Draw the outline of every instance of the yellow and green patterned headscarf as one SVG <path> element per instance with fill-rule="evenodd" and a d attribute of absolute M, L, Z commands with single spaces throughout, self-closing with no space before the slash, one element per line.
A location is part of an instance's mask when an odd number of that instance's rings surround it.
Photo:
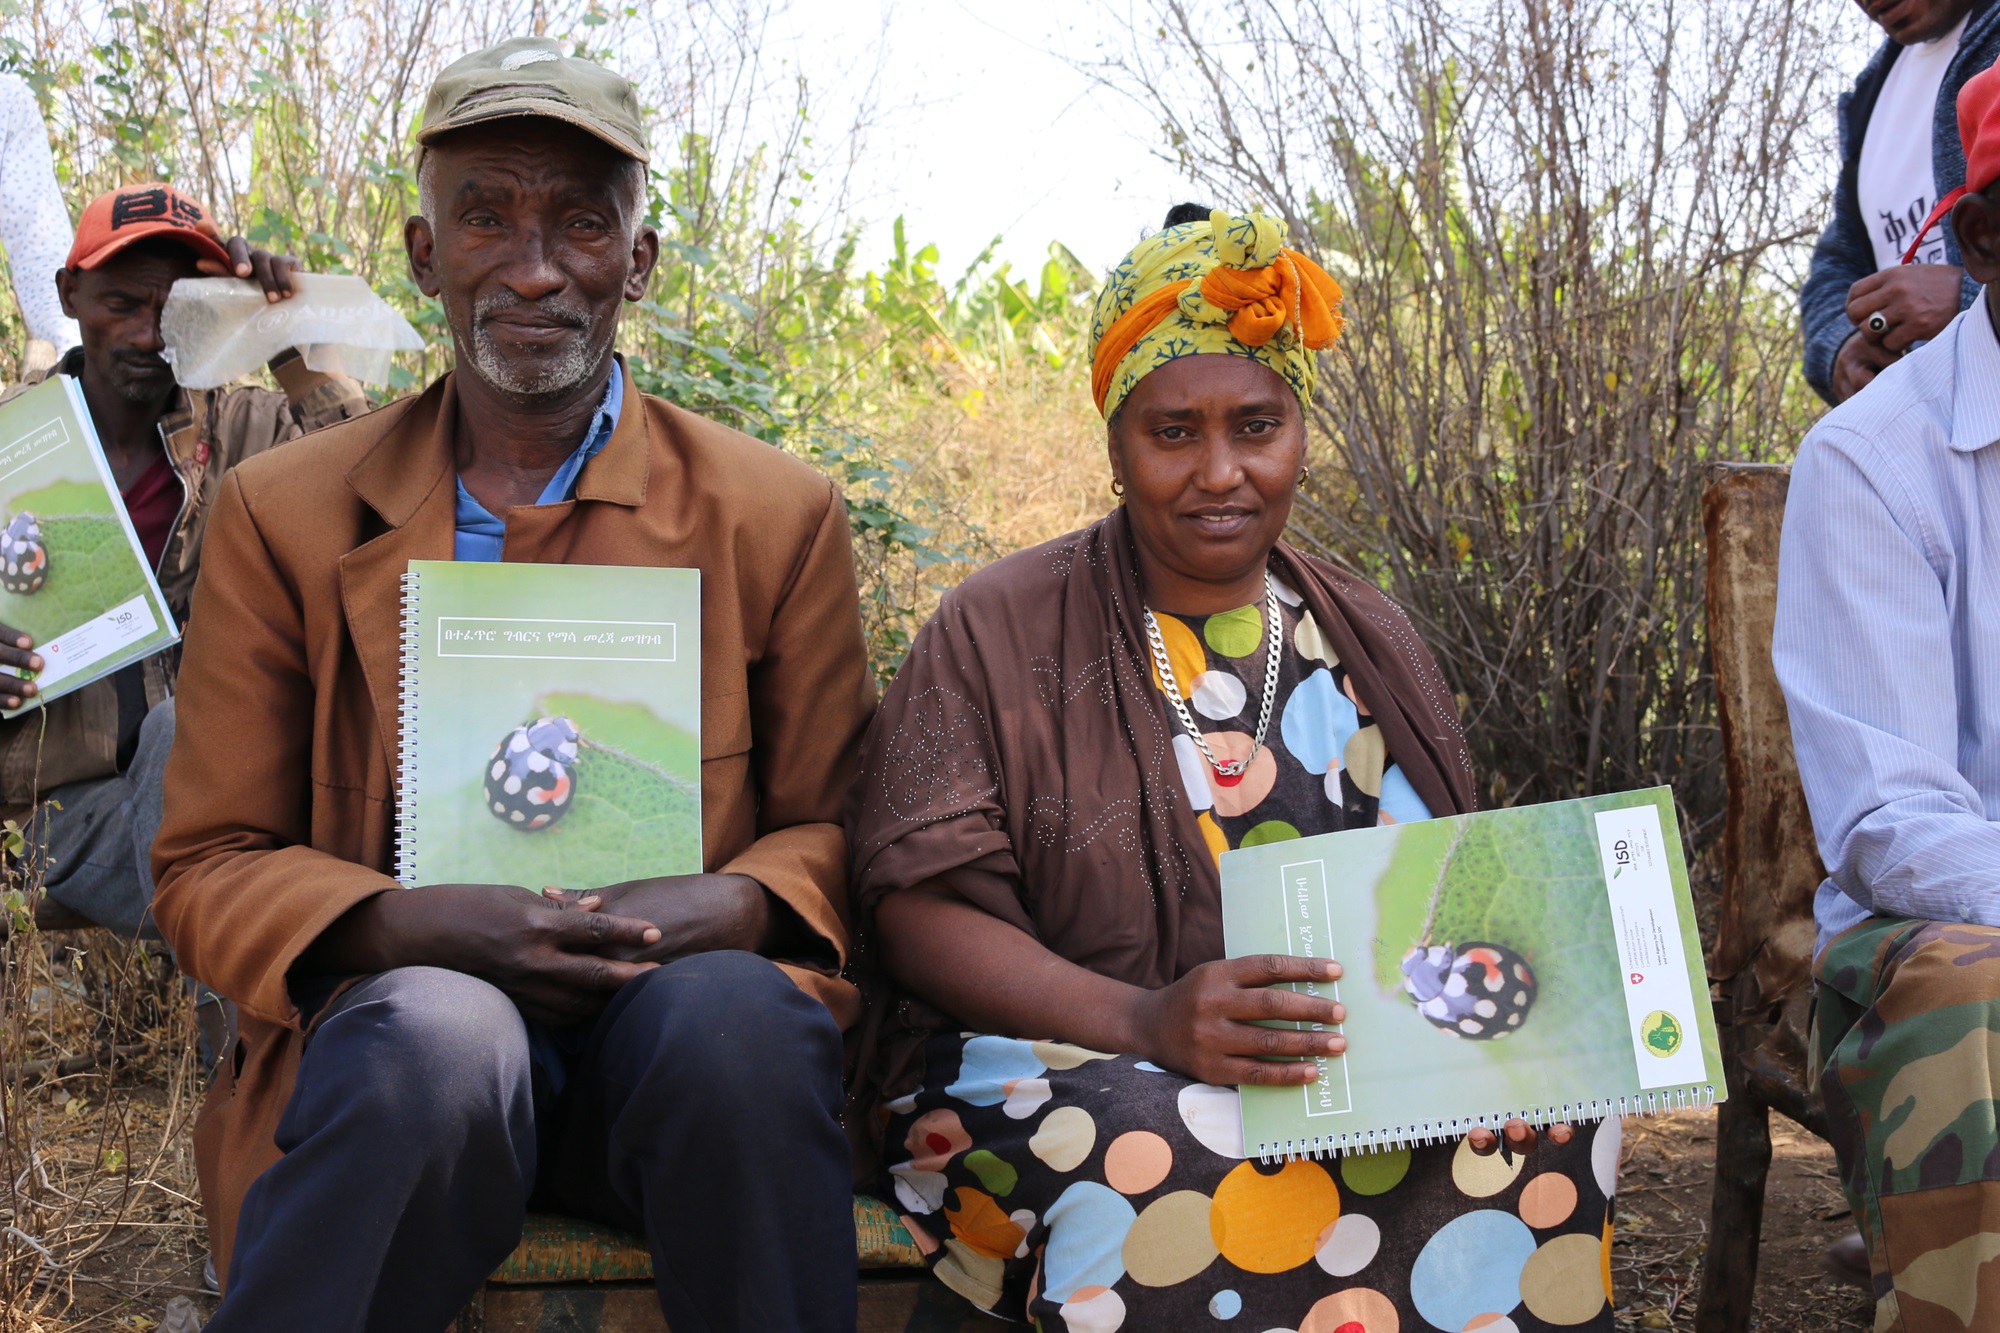
<path fill-rule="evenodd" d="M 1247 217 L 1217 210 L 1205 221 L 1174 226 L 1142 242 L 1111 274 L 1099 295 L 1093 314 L 1093 395 L 1107 421 L 1145 374 L 1178 357 L 1220 352 L 1254 360 L 1281 374 L 1303 401 L 1309 401 L 1317 376 L 1315 353 L 1339 337 L 1341 287 L 1310 258 L 1283 245 L 1283 230 L 1276 220 L 1258 213 Z"/>

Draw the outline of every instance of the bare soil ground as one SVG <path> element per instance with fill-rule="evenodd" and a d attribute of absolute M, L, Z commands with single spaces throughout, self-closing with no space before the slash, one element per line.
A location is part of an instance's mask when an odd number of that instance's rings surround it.
<path fill-rule="evenodd" d="M 1627 1120 L 1614 1246 L 1613 1272 L 1620 1329 L 1692 1329 L 1701 1257 L 1709 1243 L 1708 1218 L 1714 1144 L 1713 1111 Z M 1853 1229 L 1829 1145 L 1780 1117 L 1773 1115 L 1773 1160 L 1766 1199 L 1754 1326 L 1761 1333 L 1868 1333 L 1873 1324 L 1873 1303 L 1863 1292 L 1832 1279 L 1822 1263 L 1826 1247 Z"/>

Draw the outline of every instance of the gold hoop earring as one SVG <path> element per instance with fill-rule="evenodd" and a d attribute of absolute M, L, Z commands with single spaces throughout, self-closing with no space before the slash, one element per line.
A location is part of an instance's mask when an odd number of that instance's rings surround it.
<path fill-rule="evenodd" d="M 1298 486 L 1303 486 L 1310 480 L 1311 474 L 1311 469 L 1309 464 L 1304 464 L 1301 469 L 1297 482 Z"/>
<path fill-rule="evenodd" d="M 1122 499 L 1125 493 L 1125 489 L 1123 483 L 1115 477 L 1111 480 L 1110 487 L 1111 491 L 1115 498 Z"/>

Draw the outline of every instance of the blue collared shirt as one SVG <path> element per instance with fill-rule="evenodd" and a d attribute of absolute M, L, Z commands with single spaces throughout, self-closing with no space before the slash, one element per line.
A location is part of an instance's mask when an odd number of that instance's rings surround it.
<path fill-rule="evenodd" d="M 2000 926 L 2000 447 L 2000 349 L 1984 299 L 1956 319 L 1936 340 L 1889 368 L 1870 387 L 1824 417 L 1805 438 L 1792 473 L 1781 546 L 1774 661 L 1789 707 L 1798 764 L 1827 876 L 1815 901 L 1820 945 L 1871 914 Z"/>
<path fill-rule="evenodd" d="M 581 471 L 609 440 L 616 427 L 622 410 L 623 368 L 615 364 L 609 384 L 582 442 L 550 479 L 536 504 L 560 503 L 572 498 Z M 466 488 L 461 477 L 456 484 L 454 559 L 462 561 L 501 561 L 505 532 L 505 520 L 490 513 Z"/>

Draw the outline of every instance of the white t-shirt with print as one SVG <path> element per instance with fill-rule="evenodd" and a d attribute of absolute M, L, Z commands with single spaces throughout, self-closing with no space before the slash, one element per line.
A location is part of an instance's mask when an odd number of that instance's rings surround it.
<path fill-rule="evenodd" d="M 1860 212 L 1870 236 L 1878 270 L 1896 267 L 1937 200 L 1933 168 L 1933 125 L 1940 90 L 1967 21 L 1963 20 L 1949 33 L 1933 41 L 1905 46 L 1892 62 L 1865 129 L 1857 177 L 1857 195 Z M 1946 259 L 1942 229 L 1932 229 L 1915 261 L 1940 264 Z"/>

